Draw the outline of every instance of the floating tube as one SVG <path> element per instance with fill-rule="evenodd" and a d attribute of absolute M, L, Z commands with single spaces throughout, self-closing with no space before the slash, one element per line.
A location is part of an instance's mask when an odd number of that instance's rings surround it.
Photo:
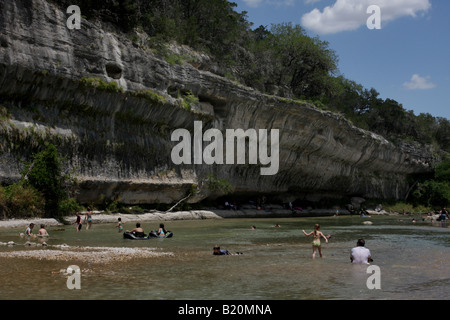
<path fill-rule="evenodd" d="M 160 238 L 171 238 L 173 236 L 173 232 L 169 231 L 167 231 L 166 235 L 162 236 L 158 235 L 157 231 L 151 231 L 149 235 L 149 237 Z"/>
<path fill-rule="evenodd" d="M 137 240 L 148 240 L 150 237 L 146 234 L 145 234 L 142 236 L 136 235 L 135 233 L 129 232 L 124 232 L 123 235 L 124 239 Z"/>

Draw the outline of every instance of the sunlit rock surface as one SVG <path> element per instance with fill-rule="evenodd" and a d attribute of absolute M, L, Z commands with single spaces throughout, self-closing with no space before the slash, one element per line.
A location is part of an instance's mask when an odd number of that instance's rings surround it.
<path fill-rule="evenodd" d="M 402 151 L 382 137 L 355 127 L 341 116 L 317 109 L 313 106 L 263 94 L 210 72 L 215 70 L 204 65 L 209 60 L 199 54 L 195 63 L 172 64 L 155 55 L 152 50 L 131 40 L 129 36 L 100 23 L 81 20 L 81 30 L 69 30 L 66 25 L 69 13 L 43 0 L 26 1 L 2 0 L 0 4 L 0 103 L 8 112 L 0 118 L 0 183 L 9 183 L 18 180 L 24 161 L 46 141 L 56 144 L 66 160 L 66 170 L 80 181 L 79 200 L 86 203 L 100 203 L 115 200 L 131 204 L 156 203 L 171 203 L 185 197 L 194 187 L 201 191 L 188 200 L 194 202 L 209 196 L 217 196 L 217 190 L 208 190 L 207 175 L 228 181 L 238 193 L 277 195 L 284 199 L 303 199 L 318 200 L 323 197 L 359 196 L 367 198 L 403 198 L 410 187 L 409 175 L 430 171 L 431 151 L 411 148 Z M 272 176 L 261 176 L 260 165 L 173 165 L 170 152 L 176 143 L 171 141 L 171 133 L 177 128 L 185 128 L 193 132 L 194 121 L 202 121 L 203 129 L 216 128 L 223 132 L 227 129 L 280 129 L 279 172 Z M 190 91 L 199 100 L 187 107 L 183 103 L 183 95 Z M 118 85 L 102 88 L 102 84 L 114 82 Z M 94 83 L 98 77 L 103 83 Z"/>

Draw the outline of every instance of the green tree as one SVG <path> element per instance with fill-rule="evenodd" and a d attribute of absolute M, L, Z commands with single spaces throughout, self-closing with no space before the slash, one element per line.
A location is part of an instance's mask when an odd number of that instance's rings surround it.
<path fill-rule="evenodd" d="M 44 209 L 44 199 L 41 193 L 36 190 L 31 186 L 20 181 L 5 187 L 0 186 L 0 213 L 4 219 L 18 217 L 30 218 L 33 217 L 42 216 Z"/>
<path fill-rule="evenodd" d="M 413 193 L 415 200 L 429 206 L 437 206 L 444 207 L 449 205 L 450 201 L 450 158 L 446 159 L 436 166 L 434 178 L 421 183 Z"/>
<path fill-rule="evenodd" d="M 328 43 L 317 38 L 308 37 L 301 26 L 284 23 L 271 26 L 271 35 L 266 38 L 267 47 L 272 53 L 277 63 L 276 77 L 278 85 L 288 85 L 295 96 L 309 98 L 325 96 L 329 89 L 329 85 L 328 80 L 331 74 L 337 71 L 337 57 L 334 51 L 328 47 Z"/>
<path fill-rule="evenodd" d="M 60 202 L 67 197 L 65 190 L 65 183 L 68 177 L 62 173 L 62 160 L 55 146 L 47 143 L 42 151 L 34 155 L 32 163 L 26 168 L 24 175 L 24 180 L 43 195 L 45 202 L 45 215 L 51 217 L 60 217 L 59 210 Z"/>
<path fill-rule="evenodd" d="M 438 124 L 438 127 L 436 131 L 436 139 L 438 143 L 441 148 L 448 152 L 450 152 L 450 122 L 447 118 L 438 117 L 436 120 Z"/>

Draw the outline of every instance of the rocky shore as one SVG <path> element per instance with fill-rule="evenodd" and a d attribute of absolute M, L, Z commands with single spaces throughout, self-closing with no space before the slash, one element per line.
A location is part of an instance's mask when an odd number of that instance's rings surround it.
<path fill-rule="evenodd" d="M 265 210 L 257 210 L 253 208 L 244 208 L 237 210 L 229 210 L 211 209 L 184 211 L 166 212 L 153 210 L 149 212 L 138 214 L 107 213 L 103 211 L 93 211 L 92 219 L 94 224 L 103 223 L 116 223 L 119 217 L 130 222 L 163 221 L 188 220 L 216 219 L 237 218 L 256 218 L 287 217 L 311 217 L 332 216 L 336 214 L 336 209 L 305 209 L 301 211 L 293 211 L 277 206 L 270 206 Z M 58 220 L 49 218 L 46 219 L 40 218 L 34 219 L 20 219 L 0 220 L 0 228 L 14 228 L 25 227 L 32 223 L 36 225 L 44 224 L 48 227 L 65 225 Z M 390 214 L 383 210 L 379 211 L 368 210 L 369 214 L 374 215 Z M 76 215 L 64 217 L 64 220 L 72 224 L 76 219 Z M 349 215 L 348 211 L 344 209 L 339 209 L 339 215 Z M 84 215 L 84 211 L 80 214 Z"/>
<path fill-rule="evenodd" d="M 122 261 L 126 261 L 137 258 L 149 258 L 167 256 L 172 256 L 173 254 L 169 252 L 163 252 L 159 249 L 155 248 L 128 248 L 106 247 L 85 247 L 62 245 L 56 245 L 50 246 L 31 242 L 27 242 L 24 246 L 34 247 L 38 246 L 45 247 L 45 250 L 19 250 L 3 252 L 0 252 L 0 258 L 13 258 L 34 259 L 50 261 L 79 261 L 98 264 L 101 263 L 108 263 Z M 0 245 L 16 246 L 20 246 L 19 244 L 11 243 L 0 243 Z"/>

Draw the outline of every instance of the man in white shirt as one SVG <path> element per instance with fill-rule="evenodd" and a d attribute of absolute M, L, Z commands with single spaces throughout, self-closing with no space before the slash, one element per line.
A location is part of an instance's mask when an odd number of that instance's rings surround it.
<path fill-rule="evenodd" d="M 371 254 L 369 249 L 365 248 L 365 242 L 363 239 L 359 239 L 357 243 L 357 246 L 352 249 L 351 252 L 350 259 L 352 263 L 367 264 L 368 264 L 373 261 L 371 257 Z"/>

